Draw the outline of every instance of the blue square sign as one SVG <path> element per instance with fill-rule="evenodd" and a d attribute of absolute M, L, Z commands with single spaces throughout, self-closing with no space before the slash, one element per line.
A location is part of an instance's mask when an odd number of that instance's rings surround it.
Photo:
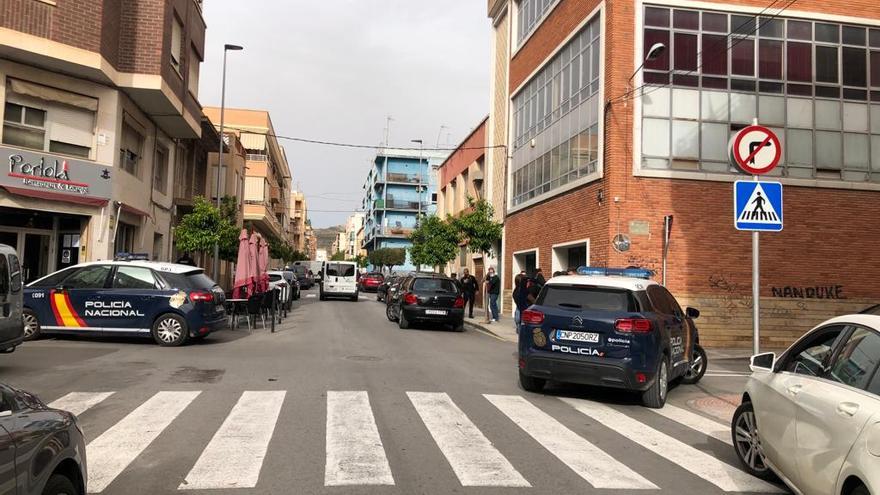
<path fill-rule="evenodd" d="M 783 202 L 782 198 L 783 192 L 782 184 L 778 182 L 750 181 L 736 181 L 734 189 L 734 219 L 736 229 L 752 231 L 783 231 Z"/>

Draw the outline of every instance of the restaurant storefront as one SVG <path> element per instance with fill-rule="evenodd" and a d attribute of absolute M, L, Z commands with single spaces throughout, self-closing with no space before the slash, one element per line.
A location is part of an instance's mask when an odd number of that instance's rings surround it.
<path fill-rule="evenodd" d="M 106 258 L 108 251 L 107 233 L 111 217 L 119 213 L 110 205 L 112 169 L 95 163 L 47 153 L 4 146 L 0 147 L 0 242 L 16 249 L 22 261 L 24 279 L 28 282 L 59 269 L 84 261 Z"/>

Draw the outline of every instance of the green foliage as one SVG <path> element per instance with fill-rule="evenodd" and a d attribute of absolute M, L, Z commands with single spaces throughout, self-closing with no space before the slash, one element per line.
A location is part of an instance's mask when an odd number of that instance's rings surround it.
<path fill-rule="evenodd" d="M 272 234 L 269 234 L 264 236 L 269 246 L 269 254 L 271 259 L 278 259 L 285 263 L 296 261 L 304 260 L 305 256 L 297 251 L 287 242 L 283 241 Z"/>
<path fill-rule="evenodd" d="M 393 270 L 393 266 L 404 265 L 406 258 L 406 250 L 403 248 L 378 248 L 369 253 L 369 262 L 375 266 L 381 268 L 386 267 L 390 270 Z"/>
<path fill-rule="evenodd" d="M 419 226 L 409 237 L 413 244 L 410 249 L 411 261 L 417 265 L 426 265 L 432 267 L 444 265 L 455 258 L 458 253 L 461 235 L 451 221 L 441 219 L 435 215 L 421 218 Z"/>
<path fill-rule="evenodd" d="M 346 259 L 345 253 L 342 251 L 338 251 L 332 255 L 330 259 L 332 261 L 345 261 Z"/>
<path fill-rule="evenodd" d="M 359 268 L 365 268 L 369 263 L 370 262 L 368 257 L 363 255 L 359 255 L 355 256 L 354 260 L 357 264 Z"/>
<path fill-rule="evenodd" d="M 472 210 L 452 220 L 453 226 L 467 243 L 470 251 L 474 253 L 490 254 L 494 245 L 501 240 L 503 229 L 502 223 L 493 221 L 494 210 L 493 206 L 485 200 L 477 200 L 468 196 L 469 205 Z"/>
<path fill-rule="evenodd" d="M 230 221 L 229 214 L 230 208 L 227 203 L 227 197 L 222 200 L 221 208 L 219 209 L 204 197 L 199 196 L 194 198 L 193 211 L 183 216 L 179 225 L 174 228 L 175 247 L 181 252 L 212 252 L 215 244 L 219 244 L 221 259 L 234 261 L 237 254 L 239 230 L 235 223 L 235 215 Z M 237 210 L 234 206 L 231 209 L 233 216 Z M 230 198 L 234 205 L 235 199 Z"/>

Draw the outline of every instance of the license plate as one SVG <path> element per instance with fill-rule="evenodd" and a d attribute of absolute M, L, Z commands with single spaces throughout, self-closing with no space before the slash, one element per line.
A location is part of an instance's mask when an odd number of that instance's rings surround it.
<path fill-rule="evenodd" d="M 556 335 L 557 339 L 562 340 L 574 341 L 588 343 L 599 343 L 599 333 L 582 332 L 562 330 L 558 330 Z"/>
<path fill-rule="evenodd" d="M 426 311 L 425 309 L 425 314 L 430 315 L 442 315 L 446 316 L 447 312 L 446 310 L 435 310 L 427 309 Z"/>

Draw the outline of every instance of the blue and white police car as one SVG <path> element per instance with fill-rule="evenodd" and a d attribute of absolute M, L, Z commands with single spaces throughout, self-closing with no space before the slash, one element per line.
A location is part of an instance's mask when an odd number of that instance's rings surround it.
<path fill-rule="evenodd" d="M 534 304 L 522 312 L 519 330 L 519 374 L 521 386 L 527 391 L 540 392 L 548 380 L 640 391 L 643 405 L 659 409 L 665 404 L 669 382 L 680 378 L 683 383 L 697 383 L 707 368 L 705 353 L 698 344 L 698 333 L 693 321 L 700 313 L 691 307 L 683 311 L 673 296 L 666 288 L 650 279 L 652 271 L 639 269 L 614 269 L 581 267 L 576 275 L 553 277 L 543 287 Z"/>
<path fill-rule="evenodd" d="M 225 295 L 221 288 L 199 268 L 187 265 L 122 258 L 123 260 L 81 263 L 36 280 L 27 285 L 24 292 L 23 313 L 26 340 L 33 340 L 44 334 L 73 334 L 151 336 L 160 346 L 179 346 L 191 339 L 199 339 L 226 326 Z"/>

